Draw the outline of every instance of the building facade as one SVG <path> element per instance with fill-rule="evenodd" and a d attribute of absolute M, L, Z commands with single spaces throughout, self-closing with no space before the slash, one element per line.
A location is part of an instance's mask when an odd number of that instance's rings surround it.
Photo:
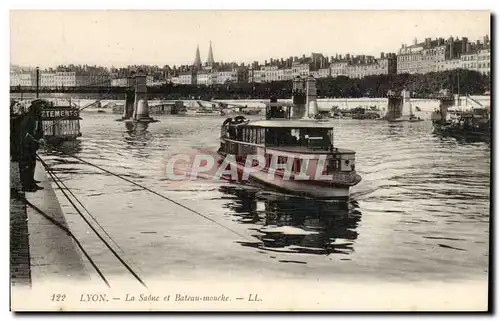
<path fill-rule="evenodd" d="M 216 74 L 216 83 L 219 84 L 232 83 L 236 83 L 237 81 L 237 72 L 234 68 L 233 70 L 225 70 L 217 71 Z"/>
<path fill-rule="evenodd" d="M 197 76 L 197 84 L 200 85 L 206 85 L 208 86 L 216 83 L 217 75 L 212 75 L 214 74 L 210 71 L 201 71 L 203 72 L 199 72 Z"/>
<path fill-rule="evenodd" d="M 461 68 L 471 70 L 477 71 L 483 74 L 488 74 L 490 70 L 490 49 L 489 38 L 485 36 L 482 44 L 479 40 L 475 43 L 469 42 L 469 38 L 463 37 L 462 39 L 450 37 L 446 40 L 439 38 L 434 40 L 427 38 L 423 43 L 417 43 L 416 38 L 412 46 L 402 45 L 397 56 L 397 73 L 408 73 L 413 74 L 418 73 L 423 74 L 431 72 L 436 72 Z"/>
<path fill-rule="evenodd" d="M 40 86 L 44 87 L 48 87 L 52 88 L 57 87 L 56 76 L 56 74 L 54 73 L 40 73 Z"/>
<path fill-rule="evenodd" d="M 10 86 L 34 86 L 36 85 L 35 80 L 35 75 L 30 73 L 23 73 L 11 72 L 10 75 Z"/>
<path fill-rule="evenodd" d="M 114 87 L 127 87 L 128 81 L 128 79 L 126 78 L 116 78 L 111 80 L 111 86 Z"/>
<path fill-rule="evenodd" d="M 484 75 L 490 75 L 491 69 L 491 49 L 490 47 L 479 50 L 477 54 L 477 62 L 478 66 L 477 67 L 477 71 Z"/>
<path fill-rule="evenodd" d="M 197 74 L 191 71 L 187 71 L 187 72 L 180 73 L 178 77 L 179 81 L 179 84 L 191 85 L 195 85 L 197 82 Z"/>
<path fill-rule="evenodd" d="M 331 63 L 330 68 L 331 76 L 335 78 L 335 77 L 344 76 L 348 76 L 348 62 L 346 61 L 336 61 Z"/>

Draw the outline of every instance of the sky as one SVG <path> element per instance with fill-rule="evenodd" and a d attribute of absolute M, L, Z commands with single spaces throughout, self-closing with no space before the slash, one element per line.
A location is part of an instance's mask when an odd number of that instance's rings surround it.
<path fill-rule="evenodd" d="M 316 52 L 331 56 L 337 54 L 363 54 L 379 56 L 381 52 L 397 52 L 403 43 L 411 44 L 416 36 L 419 42 L 428 37 L 466 37 L 474 41 L 490 35 L 490 12 L 485 11 L 278 11 L 219 11 L 89 10 L 11 10 L 10 15 L 10 51 L 11 65 L 50 67 L 62 64 L 86 64 L 118 67 L 133 64 L 167 65 L 193 64 L 197 44 L 200 48 L 201 60 L 206 62 L 210 40 L 212 43 L 215 61 L 246 63 L 254 61 L 262 62 L 271 58 L 283 58 Z"/>

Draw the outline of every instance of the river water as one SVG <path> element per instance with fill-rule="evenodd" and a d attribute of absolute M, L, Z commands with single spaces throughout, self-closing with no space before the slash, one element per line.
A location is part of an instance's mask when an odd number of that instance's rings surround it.
<path fill-rule="evenodd" d="M 164 168 L 168 156 L 187 147 L 217 151 L 219 130 L 224 117 L 207 117 L 155 116 L 161 122 L 150 124 L 146 131 L 133 133 L 127 131 L 123 122 L 114 121 L 119 115 L 86 113 L 81 123 L 83 135 L 77 144 L 66 146 L 66 151 L 128 178 L 203 214 L 220 225 L 109 174 L 53 151 L 43 154 L 46 160 L 119 246 L 119 251 L 145 280 L 166 277 L 190 280 L 208 275 L 226 277 L 255 277 L 317 279 L 438 280 L 466 280 L 486 277 L 488 271 L 490 194 L 490 147 L 483 143 L 462 142 L 433 135 L 431 122 L 389 124 L 383 121 L 333 120 L 336 146 L 356 150 L 356 168 L 363 180 L 352 189 L 352 197 L 347 205 L 288 196 L 254 186 L 199 180 L 181 184 L 167 180 Z M 69 225 L 106 275 L 125 278 L 126 271 L 94 235 L 63 197 L 59 197 Z"/>

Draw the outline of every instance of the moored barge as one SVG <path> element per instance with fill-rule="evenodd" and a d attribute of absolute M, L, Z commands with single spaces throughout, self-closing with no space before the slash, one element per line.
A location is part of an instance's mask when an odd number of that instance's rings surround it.
<path fill-rule="evenodd" d="M 55 105 L 53 102 L 43 101 L 41 112 L 42 123 L 44 139 L 50 144 L 58 144 L 62 142 L 74 140 L 78 137 L 82 136 L 80 128 L 80 120 L 81 120 L 79 108 L 69 105 Z"/>

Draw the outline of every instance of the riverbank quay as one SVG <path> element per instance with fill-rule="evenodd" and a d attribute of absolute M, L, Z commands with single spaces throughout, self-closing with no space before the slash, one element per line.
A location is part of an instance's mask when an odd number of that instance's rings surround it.
<path fill-rule="evenodd" d="M 28 228 L 30 235 L 31 274 L 36 286 L 36 280 L 48 279 L 46 280 L 54 279 L 58 280 L 65 279 L 74 281 L 89 278 L 89 276 L 82 258 L 82 254 L 72 237 L 64 230 L 52 222 L 40 213 L 43 213 L 62 226 L 67 230 L 69 229 L 66 219 L 51 183 L 42 165 L 37 163 L 35 174 L 35 180 L 40 181 L 39 185 L 45 189 L 32 193 L 27 193 L 26 199 L 37 208 L 27 206 Z"/>
<path fill-rule="evenodd" d="M 18 163 L 11 161 L 10 177 L 11 189 L 10 227 L 11 275 L 11 286 L 26 285 L 33 288 L 48 281 L 72 281 L 89 280 L 90 276 L 83 260 L 81 252 L 72 238 L 61 226 L 69 230 L 66 219 L 51 183 L 41 164 L 37 163 L 35 174 L 35 178 L 43 189 L 35 192 L 22 192 L 21 187 Z"/>
<path fill-rule="evenodd" d="M 21 184 L 19 168 L 19 163 L 10 161 L 10 185 L 11 189 L 10 196 L 10 278 L 12 286 L 31 286 L 31 279 L 30 258 L 29 245 L 28 222 L 26 204 L 23 200 L 25 193 L 21 191 Z"/>

